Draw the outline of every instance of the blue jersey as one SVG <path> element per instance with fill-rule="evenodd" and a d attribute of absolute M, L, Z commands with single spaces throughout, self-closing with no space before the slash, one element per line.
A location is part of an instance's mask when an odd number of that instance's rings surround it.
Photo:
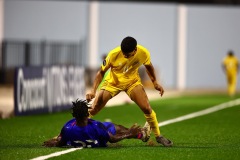
<path fill-rule="evenodd" d="M 113 123 L 107 122 L 101 123 L 101 122 L 90 119 L 88 119 L 88 125 L 83 127 L 77 126 L 76 124 L 76 120 L 74 117 L 73 119 L 67 122 L 62 129 L 61 132 L 60 137 L 61 135 L 62 140 L 65 144 L 65 145 L 77 147 L 106 147 L 110 137 L 109 136 L 108 132 L 109 132 L 114 135 L 116 134 L 116 131 Z"/>

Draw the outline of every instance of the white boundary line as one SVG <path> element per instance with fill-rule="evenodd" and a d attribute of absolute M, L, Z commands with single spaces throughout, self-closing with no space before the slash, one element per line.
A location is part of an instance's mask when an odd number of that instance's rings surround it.
<path fill-rule="evenodd" d="M 81 147 L 79 148 L 73 148 L 58 152 L 53 153 L 48 155 L 37 157 L 30 160 L 46 160 L 46 159 L 54 157 L 59 156 L 63 154 L 69 153 L 77 150 L 84 149 Z"/>
<path fill-rule="evenodd" d="M 186 116 L 181 116 L 176 118 L 161 122 L 160 124 L 159 122 L 159 126 L 164 126 L 169 124 L 178 122 L 193 118 L 201 116 L 215 112 L 217 112 L 217 111 L 232 107 L 237 106 L 235 105 L 240 105 L 240 99 L 237 99 L 224 103 L 214 106 L 210 108 L 205 109 L 200 111 L 185 115 Z"/>
<path fill-rule="evenodd" d="M 174 123 L 182 121 L 193 118 L 201 116 L 222 110 L 224 109 L 233 107 L 237 105 L 240 105 L 240 98 L 228 102 L 217 105 L 210 108 L 205 109 L 200 111 L 185 115 L 186 116 L 182 116 L 159 123 L 159 126 L 165 126 Z M 73 148 L 66 150 L 58 152 L 53 153 L 45 156 L 42 156 L 31 159 L 32 160 L 46 160 L 46 159 L 62 155 L 63 154 L 64 154 L 78 150 L 83 149 L 82 147 L 80 148 Z"/>

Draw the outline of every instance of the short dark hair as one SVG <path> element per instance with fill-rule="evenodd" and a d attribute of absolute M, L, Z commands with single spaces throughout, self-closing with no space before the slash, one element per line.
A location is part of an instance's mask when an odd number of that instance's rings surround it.
<path fill-rule="evenodd" d="M 122 40 L 121 45 L 121 49 L 123 53 L 127 54 L 134 51 L 137 45 L 137 43 L 136 39 L 132 38 L 134 37 L 127 36 L 129 37 L 126 37 Z"/>
<path fill-rule="evenodd" d="M 72 109 L 72 116 L 76 118 L 77 119 L 82 119 L 89 116 L 89 114 L 88 109 L 91 108 L 86 100 L 78 100 L 78 99 L 74 102 L 72 102 L 73 105 L 71 109 Z"/>
<path fill-rule="evenodd" d="M 228 55 L 230 56 L 234 56 L 234 55 L 233 51 L 229 50 L 231 51 L 228 51 Z"/>

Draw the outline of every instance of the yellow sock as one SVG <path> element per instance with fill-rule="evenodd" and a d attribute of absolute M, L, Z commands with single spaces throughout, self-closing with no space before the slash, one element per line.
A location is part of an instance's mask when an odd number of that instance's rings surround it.
<path fill-rule="evenodd" d="M 151 114 L 144 114 L 145 117 L 147 122 L 148 122 L 151 127 L 152 131 L 154 132 L 155 136 L 156 137 L 160 136 L 160 130 L 158 124 L 158 122 L 156 116 L 156 112 L 155 114 L 154 110 L 152 110 Z"/>

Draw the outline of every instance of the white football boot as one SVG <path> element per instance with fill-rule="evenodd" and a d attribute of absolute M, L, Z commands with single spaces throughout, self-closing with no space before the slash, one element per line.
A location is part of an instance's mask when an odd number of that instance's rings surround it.
<path fill-rule="evenodd" d="M 142 130 L 143 135 L 141 139 L 142 139 L 143 142 L 147 142 L 150 138 L 151 132 L 151 128 L 149 124 L 147 123 L 149 122 L 146 122 L 143 128 L 143 132 Z"/>

